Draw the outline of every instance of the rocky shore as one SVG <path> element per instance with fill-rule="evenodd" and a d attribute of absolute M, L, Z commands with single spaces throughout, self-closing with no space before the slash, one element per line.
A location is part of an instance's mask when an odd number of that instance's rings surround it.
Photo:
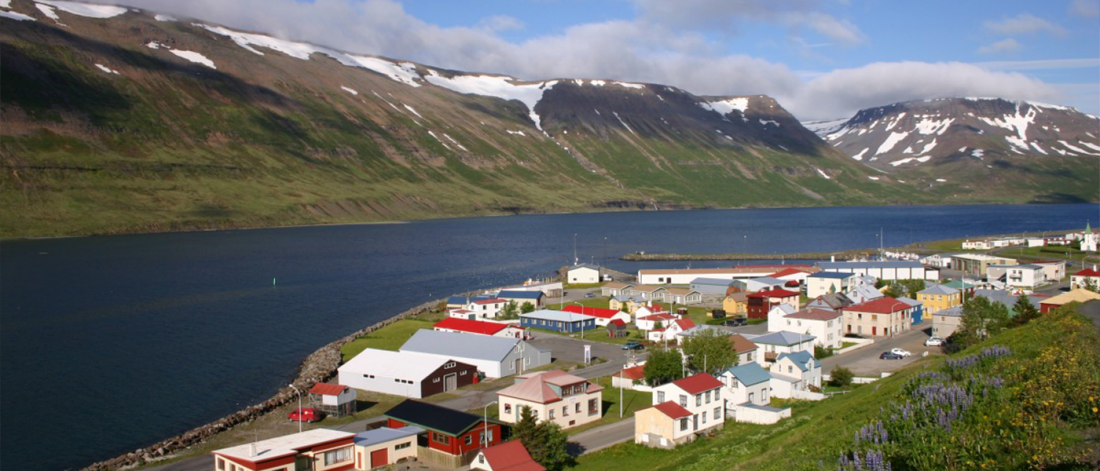
<path fill-rule="evenodd" d="M 184 451 L 236 426 L 253 421 L 297 399 L 296 393 L 287 386 L 267 400 L 178 435 L 123 455 L 87 466 L 81 471 L 104 471 L 130 468 L 163 459 Z M 433 311 L 447 299 L 443 298 L 421 304 L 392 317 L 369 326 L 328 344 L 309 355 L 298 368 L 298 373 L 293 383 L 299 389 L 308 391 L 314 384 L 326 381 L 334 377 L 341 362 L 341 347 L 355 339 L 405 318 Z"/>

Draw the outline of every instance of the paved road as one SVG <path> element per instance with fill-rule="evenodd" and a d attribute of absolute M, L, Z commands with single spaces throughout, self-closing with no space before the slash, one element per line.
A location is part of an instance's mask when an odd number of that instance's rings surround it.
<path fill-rule="evenodd" d="M 634 438 L 635 417 L 629 417 L 617 422 L 582 432 L 572 437 L 570 451 L 573 456 L 594 452 Z M 617 411 L 612 411 L 608 414 L 617 414 Z"/>
<path fill-rule="evenodd" d="M 872 344 L 841 355 L 836 355 L 821 360 L 823 373 L 828 374 L 838 366 L 843 366 L 851 370 L 856 376 L 873 377 L 878 377 L 884 372 L 894 372 L 920 359 L 923 352 L 927 351 L 931 354 L 943 354 L 942 347 L 927 347 L 922 344 L 931 335 L 926 330 L 930 329 L 930 325 L 921 324 L 922 328 L 911 330 L 892 338 L 878 339 Z M 883 360 L 878 358 L 880 354 L 893 348 L 900 348 L 910 351 L 912 355 L 901 360 Z"/>

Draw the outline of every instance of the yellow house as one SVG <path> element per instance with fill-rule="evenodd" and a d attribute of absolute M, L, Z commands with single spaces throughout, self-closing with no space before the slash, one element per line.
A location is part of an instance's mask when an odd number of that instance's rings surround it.
<path fill-rule="evenodd" d="M 610 298 L 608 308 L 611 309 L 622 311 L 625 305 L 627 313 L 634 314 L 634 311 L 643 304 L 635 301 L 633 297 L 619 296 Z"/>
<path fill-rule="evenodd" d="M 957 289 L 942 285 L 936 285 L 921 291 L 917 292 L 917 300 L 923 304 L 925 314 L 933 314 L 943 310 L 962 305 L 961 292 Z"/>
<path fill-rule="evenodd" d="M 747 312 L 747 297 L 748 293 L 738 292 L 726 296 L 723 301 L 723 309 L 726 311 L 727 315 L 738 314 L 743 314 Z"/>

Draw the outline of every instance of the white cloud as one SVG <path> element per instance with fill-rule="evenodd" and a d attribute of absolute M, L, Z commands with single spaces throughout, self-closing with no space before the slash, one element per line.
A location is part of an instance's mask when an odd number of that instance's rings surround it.
<path fill-rule="evenodd" d="M 1073 15 L 1091 18 L 1100 17 L 1100 1 L 1094 0 L 1074 0 L 1069 7 L 1069 12 Z"/>
<path fill-rule="evenodd" d="M 601 78 L 672 85 L 699 95 L 730 95 L 769 94 L 802 119 L 831 118 L 849 115 L 861 108 L 930 97 L 976 95 L 1058 102 L 1058 90 L 1045 83 L 1020 75 L 967 64 L 904 62 L 870 64 L 862 67 L 821 72 L 793 71 L 784 64 L 745 55 L 725 54 L 724 46 L 698 32 L 676 25 L 714 7 L 724 11 L 716 1 L 694 0 L 683 6 L 696 11 L 676 18 L 674 8 L 665 8 L 671 17 L 662 22 L 651 22 L 648 14 L 637 20 L 590 23 L 570 27 L 559 33 L 510 42 L 497 35 L 491 26 L 509 26 L 509 20 L 487 20 L 483 25 L 471 27 L 441 27 L 413 17 L 393 0 L 316 0 L 311 4 L 290 0 L 196 0 L 185 2 L 166 0 L 128 0 L 138 6 L 181 16 L 188 16 L 292 39 L 309 41 L 339 49 L 415 61 L 437 67 L 476 72 L 502 73 L 528 79 L 574 78 Z M 844 22 L 815 14 L 811 8 L 805 6 L 794 20 L 770 9 L 770 1 L 735 0 L 753 15 L 771 16 L 777 22 L 789 21 L 820 32 L 835 27 L 831 35 L 853 41 Z M 657 9 L 668 2 L 635 0 Z M 814 5 L 810 2 L 796 0 L 796 5 Z"/>
<path fill-rule="evenodd" d="M 734 34 L 745 21 L 761 21 L 779 24 L 795 30 L 808 28 L 838 43 L 852 45 L 865 42 L 866 38 L 857 26 L 846 20 L 841 20 L 818 10 L 816 0 L 793 0 L 783 1 L 761 0 L 632 0 L 646 21 L 667 26 L 674 29 L 717 30 Z"/>
<path fill-rule="evenodd" d="M 524 23 L 521 21 L 513 17 L 504 15 L 495 15 L 483 19 L 479 22 L 479 26 L 490 31 L 500 31 L 519 30 L 524 27 Z"/>
<path fill-rule="evenodd" d="M 993 54 L 1016 51 L 1021 48 L 1021 44 L 1013 38 L 1008 38 L 983 46 L 978 49 L 978 52 L 982 54 Z"/>
<path fill-rule="evenodd" d="M 987 21 L 983 24 L 986 29 L 1000 34 L 1007 35 L 1032 34 L 1039 32 L 1045 32 L 1060 37 L 1064 37 L 1067 33 L 1063 27 L 1030 14 L 1024 13 L 1011 18 L 1007 18 L 997 21 Z"/>

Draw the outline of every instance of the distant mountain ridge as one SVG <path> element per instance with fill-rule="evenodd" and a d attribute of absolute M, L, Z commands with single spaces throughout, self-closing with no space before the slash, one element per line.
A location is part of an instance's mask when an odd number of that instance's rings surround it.
<path fill-rule="evenodd" d="M 508 76 L 462 72 L 335 49 L 132 8 L 46 0 L 15 0 L 0 7 L 0 95 L 6 124 L 0 131 L 0 236 L 57 235 L 363 221 L 536 212 L 729 207 L 1072 200 L 1096 200 L 1095 190 L 1066 189 L 1049 178 L 1024 191 L 1000 187 L 960 189 L 890 178 L 831 147 L 768 96 L 704 97 L 669 86 L 594 79 L 519 80 Z"/>

